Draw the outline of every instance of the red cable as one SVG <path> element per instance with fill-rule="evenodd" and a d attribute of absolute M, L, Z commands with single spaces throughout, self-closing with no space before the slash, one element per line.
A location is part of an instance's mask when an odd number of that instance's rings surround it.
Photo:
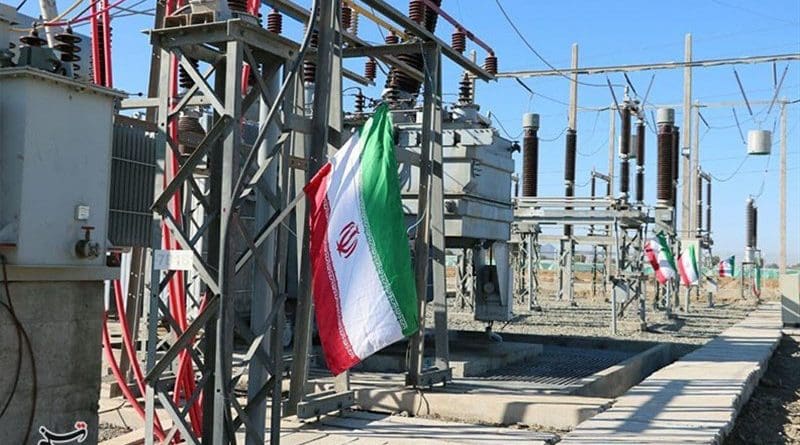
<path fill-rule="evenodd" d="M 96 2 L 92 0 L 91 7 L 91 25 L 92 63 L 92 69 L 93 81 L 95 84 L 102 85 L 102 79 L 100 75 L 100 59 L 98 27 Z"/>
<path fill-rule="evenodd" d="M 122 333 L 123 343 L 125 347 L 127 355 L 134 373 L 135 380 L 139 391 L 143 397 L 145 394 L 145 390 L 144 379 L 132 341 L 130 328 L 128 324 L 124 309 L 121 284 L 119 280 L 115 280 L 112 282 L 117 312 Z M 157 415 L 154 418 L 155 424 L 158 430 L 164 430 Z M 124 382 L 118 382 L 121 386 Z"/>
<path fill-rule="evenodd" d="M 117 362 L 111 350 L 111 344 L 106 315 L 104 310 L 103 315 L 103 322 L 102 339 L 106 358 L 117 381 L 127 401 L 135 410 L 142 420 L 146 419 L 144 411 L 128 387 L 122 375 Z M 165 437 L 163 430 L 157 425 L 153 432 L 159 440 L 163 441 Z"/>

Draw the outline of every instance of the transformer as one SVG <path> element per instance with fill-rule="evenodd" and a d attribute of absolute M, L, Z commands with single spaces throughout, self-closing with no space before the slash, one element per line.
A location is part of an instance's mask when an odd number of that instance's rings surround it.
<path fill-rule="evenodd" d="M 472 292 L 475 302 L 475 319 L 483 321 L 508 321 L 512 315 L 512 281 L 507 243 L 510 238 L 513 213 L 511 196 L 514 165 L 511 153 L 519 147 L 498 134 L 488 119 L 478 113 L 475 104 L 463 104 L 455 107 L 444 116 L 441 137 L 443 152 L 444 222 L 446 245 L 448 249 L 471 249 L 473 284 Z M 401 193 L 408 225 L 412 225 L 419 219 L 416 214 L 419 189 L 419 171 L 400 156 Z M 420 119 L 408 116 L 408 122 L 402 122 L 402 117 L 395 119 L 397 131 L 397 149 L 419 154 L 421 149 Z"/>

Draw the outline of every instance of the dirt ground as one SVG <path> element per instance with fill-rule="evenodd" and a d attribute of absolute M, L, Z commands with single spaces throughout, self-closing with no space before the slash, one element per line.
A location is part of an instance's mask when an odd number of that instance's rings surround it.
<path fill-rule="evenodd" d="M 785 335 L 770 361 L 765 375 L 738 417 L 733 430 L 725 441 L 725 445 L 764 444 L 800 444 L 800 335 Z"/>

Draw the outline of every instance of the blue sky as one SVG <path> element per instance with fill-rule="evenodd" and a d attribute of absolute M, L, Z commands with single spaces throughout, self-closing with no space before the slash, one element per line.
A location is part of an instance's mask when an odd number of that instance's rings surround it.
<path fill-rule="evenodd" d="M 558 1 L 500 0 L 524 35 L 545 58 L 557 67 L 568 67 L 572 42 L 580 45 L 580 65 L 624 64 L 683 60 L 684 33 L 693 33 L 695 59 L 800 52 L 800 2 L 793 0 L 679 0 L 668 2 L 639 2 L 571 0 Z M 744 158 L 746 153 L 730 108 L 708 108 L 702 112 L 711 128 L 701 125 L 700 147 L 702 167 L 721 180 L 730 177 L 741 163 L 740 171 L 726 182 L 714 182 L 713 221 L 717 255 L 741 254 L 744 242 L 744 203 L 748 196 L 759 194 L 759 243 L 769 263 L 778 259 L 778 133 L 773 138 L 773 156 Z M 528 79 L 525 83 L 538 95 L 532 96 L 511 79 L 478 84 L 476 100 L 483 112 L 490 112 L 513 137 L 520 133 L 521 114 L 529 111 L 541 114 L 540 145 L 540 195 L 563 195 L 564 140 L 561 134 L 566 125 L 569 81 L 560 77 Z M 443 0 L 443 7 L 496 50 L 501 71 L 546 68 L 525 46 L 506 23 L 494 0 Z M 115 86 L 133 93 L 145 92 L 150 52 L 148 41 L 142 30 L 152 27 L 151 16 L 130 16 L 114 20 L 113 54 Z M 580 111 L 578 121 L 577 195 L 588 195 L 588 174 L 594 168 L 604 173 L 607 169 L 608 112 Z M 789 105 L 788 131 L 788 248 L 790 264 L 800 262 L 800 104 Z M 731 66 L 694 70 L 693 101 L 710 102 L 742 101 Z M 641 94 L 655 72 L 655 77 L 648 101 L 655 104 L 678 104 L 682 102 L 682 70 L 633 73 L 628 75 Z M 750 100 L 770 100 L 774 94 L 771 64 L 736 66 Z M 767 115 L 764 105 L 753 106 L 754 119 L 743 106 L 736 109 L 744 132 L 756 128 L 772 130 L 778 116 L 777 106 Z M 579 86 L 579 106 L 589 108 L 608 106 L 612 101 L 608 88 Z M 655 134 L 647 132 L 647 201 L 655 201 Z M 793 100 L 800 98 L 800 63 L 791 62 L 780 96 Z M 445 101 L 454 101 L 460 69 L 449 61 L 444 65 Z M 362 19 L 359 35 L 372 42 L 382 39 L 375 25 Z M 291 37 L 298 37 L 301 27 L 285 17 L 285 31 Z M 37 16 L 38 2 L 30 1 L 20 11 Z M 453 28 L 440 22 L 438 33 L 446 42 Z M 581 77 L 586 83 L 605 84 L 605 75 Z M 405 12 L 407 0 L 389 0 L 392 4 Z M 348 66 L 361 73 L 363 61 L 350 61 Z M 611 74 L 612 83 L 625 83 L 621 74 Z M 154 1 L 148 0 L 135 9 L 152 9 Z M 60 11 L 72 4 L 71 0 L 58 0 Z M 379 89 L 367 89 L 366 94 L 377 98 Z M 682 124 L 682 110 L 678 107 L 675 119 Z M 787 63 L 778 64 L 779 77 Z M 139 0 L 127 0 L 123 5 L 134 5 Z M 295 0 L 304 5 L 309 0 Z"/>

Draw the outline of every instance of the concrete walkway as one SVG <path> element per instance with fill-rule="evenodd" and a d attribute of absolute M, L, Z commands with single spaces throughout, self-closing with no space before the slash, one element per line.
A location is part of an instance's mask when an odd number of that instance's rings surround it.
<path fill-rule="evenodd" d="M 694 443 L 719 444 L 730 430 L 739 411 L 746 402 L 766 369 L 767 364 L 782 335 L 779 304 L 773 303 L 764 305 L 705 345 L 670 365 L 656 372 L 618 398 L 612 408 L 582 423 L 562 440 L 558 445 L 583 444 L 680 444 Z"/>

